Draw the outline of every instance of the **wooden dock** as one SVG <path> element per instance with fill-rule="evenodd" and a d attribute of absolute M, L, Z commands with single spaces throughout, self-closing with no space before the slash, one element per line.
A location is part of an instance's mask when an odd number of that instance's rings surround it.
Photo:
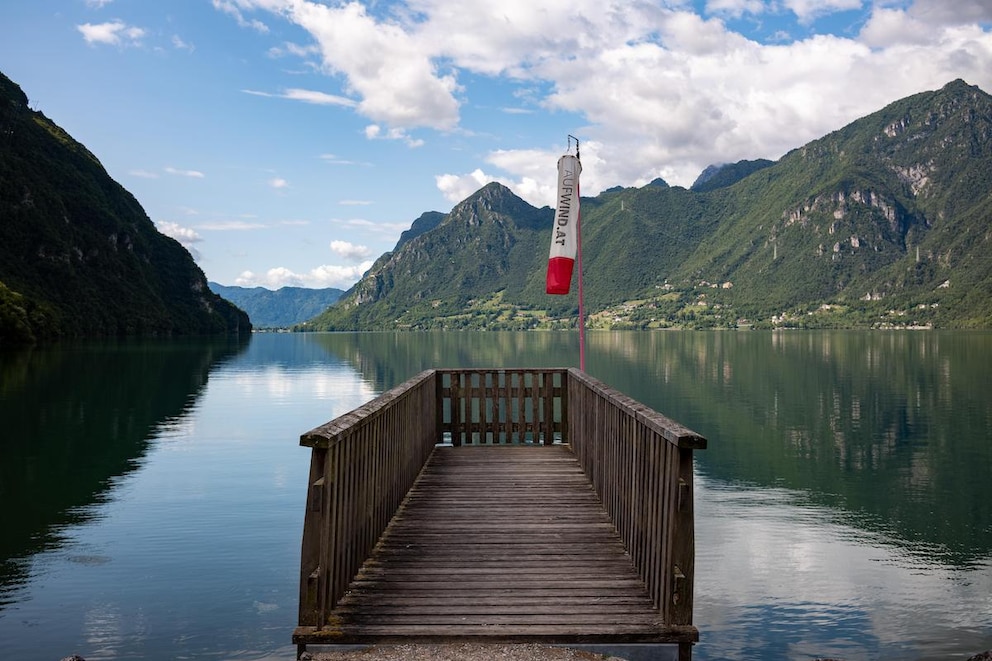
<path fill-rule="evenodd" d="M 691 622 L 692 566 L 691 449 L 706 446 L 702 438 L 582 374 L 558 370 L 518 380 L 504 369 L 466 376 L 450 371 L 422 375 L 370 404 L 305 435 L 302 442 L 314 448 L 303 549 L 300 624 L 293 636 L 301 652 L 310 644 L 495 641 L 576 644 L 678 643 L 681 659 L 688 659 L 699 634 Z M 413 462 L 389 450 L 396 433 L 406 436 Z M 579 440 L 591 423 L 603 433 L 594 443 Z M 424 425 L 425 406 L 437 420 Z M 422 441 L 408 439 L 427 427 Z M 590 400 L 582 396 L 605 388 Z"/>

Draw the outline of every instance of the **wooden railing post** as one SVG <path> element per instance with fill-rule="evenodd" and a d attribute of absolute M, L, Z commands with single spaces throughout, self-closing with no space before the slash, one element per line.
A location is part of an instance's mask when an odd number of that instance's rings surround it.
<path fill-rule="evenodd" d="M 672 560 L 675 570 L 671 592 L 671 601 L 672 623 L 677 624 L 690 624 L 692 620 L 694 574 L 694 510 L 693 495 L 692 450 L 687 448 L 680 448 L 678 466 L 678 495 L 673 527 Z"/>
<path fill-rule="evenodd" d="M 320 574 L 320 565 L 322 536 L 319 531 L 324 527 L 324 518 L 327 512 L 326 502 L 325 475 L 326 450 L 314 450 L 311 454 L 311 461 L 308 484 L 307 504 L 304 519 L 304 529 L 302 542 L 299 617 L 300 624 L 318 626 L 321 621 Z"/>

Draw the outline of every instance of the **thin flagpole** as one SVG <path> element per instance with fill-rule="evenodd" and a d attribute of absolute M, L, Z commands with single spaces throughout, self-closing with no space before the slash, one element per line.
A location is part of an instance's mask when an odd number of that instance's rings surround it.
<path fill-rule="evenodd" d="M 580 356 L 580 370 L 584 372 L 586 367 L 585 356 L 585 323 L 583 273 L 581 227 L 581 200 L 580 185 L 577 177 L 576 182 L 576 199 L 579 204 L 579 209 L 576 221 L 577 256 L 578 304 L 579 350 Z M 579 146 L 579 140 L 570 134 L 568 137 L 575 140 L 576 146 L 576 157 L 581 167 L 581 162 Z"/>
<path fill-rule="evenodd" d="M 580 370 L 585 372 L 585 320 L 584 301 L 583 278 L 582 246 L 581 235 L 581 207 L 577 219 L 577 256 L 578 278 L 578 301 L 579 311 L 578 311 L 580 358 Z"/>

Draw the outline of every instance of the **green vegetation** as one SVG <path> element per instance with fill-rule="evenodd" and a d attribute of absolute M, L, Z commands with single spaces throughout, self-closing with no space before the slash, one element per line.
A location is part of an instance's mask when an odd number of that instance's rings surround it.
<path fill-rule="evenodd" d="M 590 326 L 608 328 L 992 328 L 992 139 L 992 96 L 957 80 L 940 90 L 911 96 L 787 154 L 779 162 L 742 161 L 713 172 L 694 190 L 650 184 L 642 188 L 615 188 L 582 201 L 585 295 Z M 367 275 L 332 308 L 299 328 L 310 330 L 370 330 L 447 328 L 544 329 L 575 325 L 577 295 L 546 296 L 544 279 L 553 210 L 532 207 L 494 182 L 459 204 L 438 223 L 435 216 L 377 261 Z"/>
<path fill-rule="evenodd" d="M 96 157 L 43 114 L 29 109 L 27 98 L 18 86 L 0 73 L 0 345 L 73 337 L 116 336 L 206 335 L 249 332 L 250 325 L 246 314 L 209 291 L 205 277 L 187 251 L 176 241 L 159 233 L 133 196 L 108 176 Z"/>

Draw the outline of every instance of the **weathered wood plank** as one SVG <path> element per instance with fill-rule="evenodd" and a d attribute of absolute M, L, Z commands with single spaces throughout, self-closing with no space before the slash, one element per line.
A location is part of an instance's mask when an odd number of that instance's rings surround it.
<path fill-rule="evenodd" d="M 438 447 L 381 539 L 320 632 L 298 633 L 298 642 L 383 642 L 402 638 L 435 639 L 539 640 L 657 642 L 695 641 L 698 635 L 692 627 L 675 629 L 665 626 L 608 516 L 568 448 L 563 446 Z M 512 434 L 525 433 L 524 411 L 514 411 Z M 510 389 L 519 391 L 522 380 L 510 382 Z"/>

